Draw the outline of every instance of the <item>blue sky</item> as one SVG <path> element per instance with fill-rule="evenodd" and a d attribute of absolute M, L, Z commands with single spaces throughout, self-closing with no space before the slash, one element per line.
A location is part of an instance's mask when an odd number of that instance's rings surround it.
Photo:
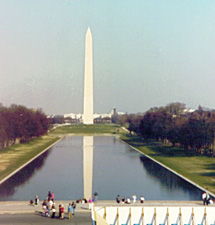
<path fill-rule="evenodd" d="M 120 111 L 131 113 L 144 112 L 152 107 L 165 105 L 171 102 L 181 102 L 194 109 L 199 105 L 210 108 L 215 109 L 214 87 L 215 83 L 215 1 L 203 0 L 97 0 L 0 0 L 0 102 L 4 105 L 19 104 L 34 108 L 42 108 L 47 114 L 60 114 L 73 112 L 78 113 L 83 111 L 84 48 L 85 36 L 88 26 L 90 26 L 93 38 L 94 76 L 94 111 L 100 113 L 104 113 L 115 107 Z"/>

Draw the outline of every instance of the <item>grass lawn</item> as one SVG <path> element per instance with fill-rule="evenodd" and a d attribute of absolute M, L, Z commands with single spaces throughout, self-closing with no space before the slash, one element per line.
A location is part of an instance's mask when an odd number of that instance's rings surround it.
<path fill-rule="evenodd" d="M 101 124 L 87 125 L 79 124 L 81 125 L 72 125 L 62 126 L 57 128 L 50 133 L 54 134 L 59 135 L 71 133 L 83 135 L 81 134 L 100 134 L 98 135 L 105 134 L 121 134 L 126 132 L 119 126 L 117 125 L 111 125 L 113 124 L 108 125 L 104 124 L 106 125 Z"/>
<path fill-rule="evenodd" d="M 36 138 L 32 140 L 27 143 L 13 145 L 13 146 L 0 150 L 0 180 L 7 176 L 8 175 L 28 161 L 41 152 L 49 146 L 59 140 L 59 137 L 55 136 L 54 136 L 49 135 L 38 138 Z"/>
<path fill-rule="evenodd" d="M 169 147 L 157 142 L 143 142 L 140 138 L 132 136 L 127 135 L 122 137 L 122 140 L 133 146 L 142 152 L 146 154 L 160 162 L 175 171 L 181 174 L 206 189 L 215 194 L 215 158 L 210 157 L 206 156 L 197 155 L 194 153 L 183 150 L 185 149 L 175 148 Z"/>

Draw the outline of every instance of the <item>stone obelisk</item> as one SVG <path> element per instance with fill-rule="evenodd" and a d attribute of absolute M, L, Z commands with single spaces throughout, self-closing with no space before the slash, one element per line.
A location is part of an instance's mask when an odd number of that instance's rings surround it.
<path fill-rule="evenodd" d="M 84 107 L 83 120 L 83 124 L 91 124 L 95 123 L 93 121 L 93 59 L 92 40 L 92 35 L 89 26 L 86 34 L 85 47 L 85 63 L 84 82 Z"/>

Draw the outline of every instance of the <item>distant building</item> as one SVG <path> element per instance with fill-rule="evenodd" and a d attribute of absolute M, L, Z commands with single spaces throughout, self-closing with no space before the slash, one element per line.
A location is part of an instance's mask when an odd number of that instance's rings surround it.
<path fill-rule="evenodd" d="M 116 108 L 113 108 L 110 112 L 102 114 L 98 113 L 94 113 L 93 115 L 94 123 L 97 123 L 95 124 L 101 123 L 110 124 L 112 119 L 112 116 L 123 115 L 127 113 L 122 112 L 118 112 L 117 114 Z M 63 115 L 66 123 L 83 123 L 83 114 L 79 113 L 78 114 L 72 113 L 68 113 L 70 114 L 65 114 Z"/>
<path fill-rule="evenodd" d="M 194 112 L 195 110 L 188 108 L 187 108 L 183 110 L 182 114 L 185 114 Z"/>
<path fill-rule="evenodd" d="M 102 117 L 104 118 L 100 117 L 98 117 L 94 119 L 94 123 L 97 124 L 111 124 L 112 122 L 112 121 L 111 117 Z"/>

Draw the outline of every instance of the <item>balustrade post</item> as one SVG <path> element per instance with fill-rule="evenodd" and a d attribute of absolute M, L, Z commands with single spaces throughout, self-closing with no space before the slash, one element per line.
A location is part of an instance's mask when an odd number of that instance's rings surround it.
<path fill-rule="evenodd" d="M 144 207 L 142 207 L 142 225 L 144 225 Z"/>
<path fill-rule="evenodd" d="M 192 208 L 192 225 L 195 225 L 194 216 L 194 208 Z"/>
<path fill-rule="evenodd" d="M 106 207 L 104 207 L 104 218 L 106 221 Z"/>
<path fill-rule="evenodd" d="M 131 208 L 129 208 L 129 217 L 130 225 L 132 225 L 131 220 Z"/>
<path fill-rule="evenodd" d="M 157 216 L 156 212 L 156 208 L 154 208 L 154 225 L 157 225 L 156 220 L 156 214 Z"/>
<path fill-rule="evenodd" d="M 182 217 L 181 208 L 179 208 L 179 215 L 180 221 L 180 225 L 182 225 Z"/>
<path fill-rule="evenodd" d="M 167 207 L 167 225 L 169 225 L 169 209 Z"/>
<path fill-rule="evenodd" d="M 207 216 L 206 207 L 205 209 L 205 214 L 204 212 L 205 221 L 205 225 L 207 225 Z"/>
<path fill-rule="evenodd" d="M 119 208 L 117 208 L 117 225 L 119 225 Z"/>

